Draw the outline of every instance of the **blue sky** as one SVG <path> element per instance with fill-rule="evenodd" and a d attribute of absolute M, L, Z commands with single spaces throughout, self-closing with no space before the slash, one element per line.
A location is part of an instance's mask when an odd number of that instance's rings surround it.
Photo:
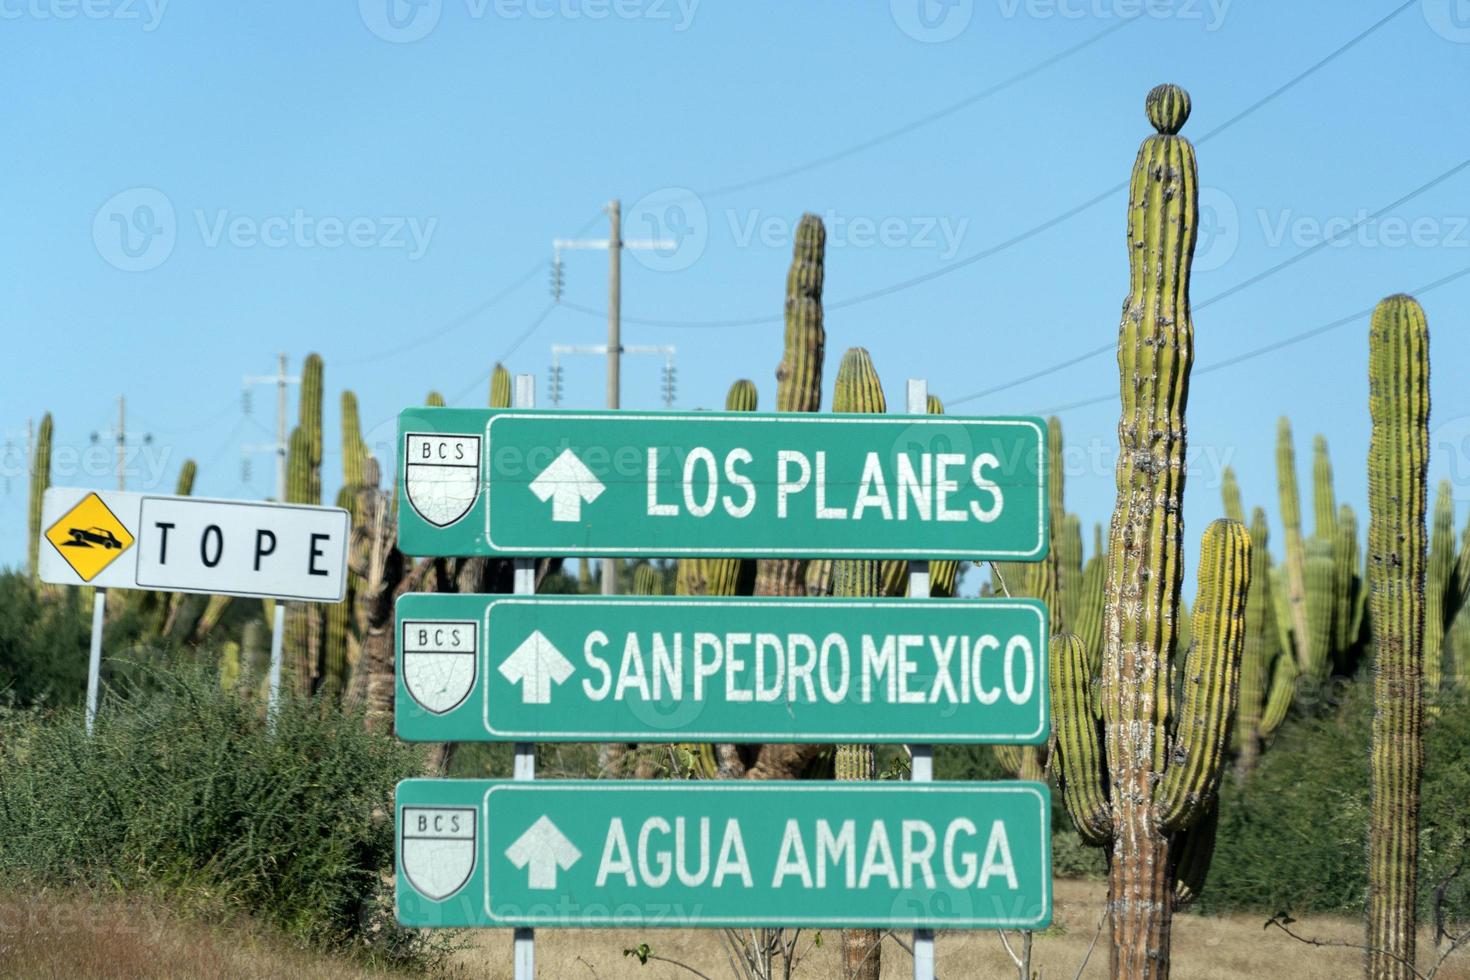
<path fill-rule="evenodd" d="M 343 387 L 358 393 L 371 442 L 387 442 L 396 412 L 436 389 L 466 405 L 483 404 L 488 369 L 539 319 L 507 363 L 536 377 L 544 405 L 550 343 L 598 343 L 605 337 L 606 256 L 568 253 L 564 304 L 547 312 L 552 238 L 605 233 L 600 207 L 620 197 L 628 236 L 675 235 L 678 249 L 624 259 L 624 343 L 677 345 L 680 408 L 717 406 L 736 377 L 751 377 L 771 405 L 790 232 L 803 209 L 827 215 L 828 386 L 843 348 L 867 346 L 898 409 L 906 377 L 921 377 L 959 413 L 1019 415 L 1112 395 L 1061 414 L 1069 441 L 1068 504 L 1088 522 L 1106 521 L 1112 507 L 1117 368 L 1107 352 L 981 398 L 956 401 L 1112 344 L 1127 280 L 1122 193 L 1036 231 L 1124 180 L 1147 128 L 1142 97 L 1158 81 L 1189 88 L 1195 113 L 1183 132 L 1199 145 L 1204 230 L 1193 287 L 1199 369 L 1323 325 L 1470 267 L 1470 169 L 1461 170 L 1323 248 L 1313 245 L 1470 160 L 1466 128 L 1444 109 L 1470 88 L 1470 2 L 1415 1 L 1306 78 L 1233 122 L 1234 118 L 1399 8 L 1396 2 L 1249 4 L 1236 0 L 907 0 L 718 3 L 706 0 L 390 0 L 226 5 L 170 0 L 3 0 L 3 207 L 12 231 L 0 239 L 7 360 L 0 396 L 0 435 L 11 442 L 0 509 L 0 564 L 24 558 L 26 419 L 55 413 L 58 484 L 112 486 L 110 455 L 86 455 L 93 431 L 107 438 L 119 394 L 128 397 L 130 436 L 153 438 L 129 474 L 129 488 L 170 487 L 183 458 L 199 461 L 198 494 L 257 498 L 271 493 L 271 459 L 260 454 L 244 482 L 240 446 L 273 437 L 273 396 L 257 388 L 252 416 L 241 414 L 241 376 L 271 372 L 276 352 L 323 354 L 328 388 L 327 495 L 337 486 L 336 398 Z M 1312 433 L 1330 438 L 1340 497 L 1363 511 L 1367 443 L 1366 318 L 1197 377 L 1192 388 L 1187 533 L 1192 542 L 1219 510 L 1218 467 L 1235 465 L 1248 502 L 1275 510 L 1274 429 L 1279 414 L 1294 420 L 1305 493 Z M 1422 295 L 1433 329 L 1435 476 L 1455 476 L 1462 514 L 1470 497 L 1468 275 Z M 566 361 L 566 407 L 602 404 L 602 362 L 581 357 Z M 661 360 L 625 359 L 624 405 L 658 407 Z"/>

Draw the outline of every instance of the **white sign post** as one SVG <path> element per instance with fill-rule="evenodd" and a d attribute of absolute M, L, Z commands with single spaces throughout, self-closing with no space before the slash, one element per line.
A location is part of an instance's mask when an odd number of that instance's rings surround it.
<path fill-rule="evenodd" d="M 534 929 L 517 928 L 514 933 L 514 980 L 535 980 Z M 535 779 L 535 743 L 514 743 L 513 779 L 530 781 Z M 514 562 L 514 594 L 534 594 L 536 590 L 536 559 L 518 558 Z M 535 408 L 535 384 L 533 375 L 519 373 L 516 377 L 514 404 L 516 408 Z"/>
<path fill-rule="evenodd" d="M 934 980 L 934 929 L 916 929 L 913 934 L 913 980 Z M 911 782 L 931 782 L 933 778 L 933 745 L 917 745 L 910 746 L 911 764 Z M 930 594 L 930 580 L 929 563 L 925 561 L 909 561 L 909 598 L 928 598 Z M 911 414 L 925 414 L 928 410 L 927 380 L 910 379 L 907 384 L 907 412 Z"/>
<path fill-rule="evenodd" d="M 51 487 L 44 494 L 39 569 L 40 580 L 51 584 L 95 587 L 86 715 L 89 734 L 96 714 L 106 589 L 115 588 L 275 598 L 268 711 L 274 713 L 280 685 L 284 600 L 337 603 L 345 598 L 350 515 L 340 508 Z"/>

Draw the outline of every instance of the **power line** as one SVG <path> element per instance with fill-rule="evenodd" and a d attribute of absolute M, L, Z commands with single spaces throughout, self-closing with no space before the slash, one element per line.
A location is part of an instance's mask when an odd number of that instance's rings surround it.
<path fill-rule="evenodd" d="M 1192 371 L 1192 377 L 1212 373 L 1308 340 L 1371 316 L 1374 308 L 1370 306 L 1333 321 L 1247 351 Z M 1050 415 L 1105 402 L 1118 397 L 1116 392 L 1105 394 L 1041 410 L 1035 414 Z M 1445 285 L 1470 275 L 1470 266 L 1429 283 L 1408 291 L 1413 295 L 1421 296 Z"/>
<path fill-rule="evenodd" d="M 554 300 L 542 310 L 493 363 L 489 370 L 477 376 L 475 380 L 467 385 L 447 403 L 457 404 L 488 380 L 495 364 L 504 364 L 510 357 L 525 341 L 529 339 L 554 310 L 558 304 Z"/>
<path fill-rule="evenodd" d="M 1373 221 L 1442 183 L 1470 166 L 1470 157 L 1387 205 L 1361 218 L 1317 243 L 1193 306 L 1194 311 L 1202 310 L 1260 282 L 1333 244 L 1346 235 L 1367 223 Z M 1109 343 L 995 386 L 952 400 L 950 404 L 957 405 L 1011 389 L 1115 349 L 1115 344 Z"/>
<path fill-rule="evenodd" d="M 874 300 L 929 282 L 1002 253 L 1086 211 L 1127 188 L 1127 180 L 1114 185 L 1071 208 L 1000 243 L 922 274 L 825 305 L 827 310 L 838 310 Z M 1281 96 L 1359 44 L 1415 4 L 1418 0 L 1409 0 L 1276 88 L 1210 130 L 1194 142 L 1197 147 L 1220 135 Z M 675 329 L 718 329 L 757 326 L 780 322 L 782 317 L 766 315 L 722 320 L 671 320 L 623 316 L 624 321 L 633 324 Z M 568 308 L 587 315 L 604 316 L 604 312 L 576 304 L 564 303 Z"/>
<path fill-rule="evenodd" d="M 1123 18 L 1117 23 L 1065 49 L 978 92 L 865 140 L 801 164 L 694 194 L 703 199 L 712 198 L 768 184 L 836 162 L 910 133 L 1006 90 L 1063 61 L 1143 18 L 1139 17 Z"/>

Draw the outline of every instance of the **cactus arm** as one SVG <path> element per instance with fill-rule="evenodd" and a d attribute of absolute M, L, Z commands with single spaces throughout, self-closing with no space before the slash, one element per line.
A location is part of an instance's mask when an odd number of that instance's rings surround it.
<path fill-rule="evenodd" d="M 1372 980 L 1406 980 L 1414 975 L 1418 841 L 1420 784 L 1423 761 L 1425 588 L 1427 539 L 1426 524 L 1429 398 L 1429 335 L 1423 311 L 1412 298 L 1400 295 L 1387 298 L 1375 309 L 1370 327 L 1369 396 L 1372 425 L 1369 461 L 1369 574 L 1370 614 L 1376 649 L 1369 836 L 1369 887 L 1367 917 L 1368 977 Z"/>
<path fill-rule="evenodd" d="M 1110 840 L 1112 832 L 1110 807 L 1103 781 L 1105 767 L 1096 718 L 1090 702 L 1092 681 L 1086 648 L 1079 638 L 1071 634 L 1059 634 L 1050 643 L 1050 673 L 1054 752 L 1053 764 L 1066 808 L 1082 840 L 1091 846 L 1102 846 Z"/>
<path fill-rule="evenodd" d="M 1436 700 L 1443 684 L 1443 654 L 1446 631 L 1458 610 L 1457 600 L 1453 485 L 1447 480 L 1441 480 L 1435 499 L 1426 574 L 1423 676 L 1426 694 L 1429 699 L 1428 711 L 1432 714 L 1437 712 Z"/>
<path fill-rule="evenodd" d="M 1267 517 L 1263 509 L 1255 508 L 1250 527 L 1251 549 L 1251 571 L 1245 615 L 1245 636 L 1241 659 L 1240 683 L 1234 740 L 1238 751 L 1237 766 L 1241 773 L 1252 771 L 1259 752 L 1263 713 L 1265 709 L 1270 667 L 1277 650 L 1270 595 L 1269 572 L 1271 563 Z"/>
<path fill-rule="evenodd" d="M 1175 866 L 1176 883 L 1174 906 L 1176 910 L 1188 907 L 1197 899 L 1202 891 L 1214 853 L 1218 827 L 1219 803 L 1217 799 L 1195 825 L 1173 837 L 1170 845 L 1172 854 L 1176 851 Z"/>
<path fill-rule="evenodd" d="M 1182 831 L 1193 825 L 1213 805 L 1225 764 L 1236 703 L 1246 624 L 1245 611 L 1251 575 L 1251 541 L 1243 525 L 1222 519 L 1211 524 L 1203 537 L 1193 632 L 1195 640 L 1185 660 L 1181 708 L 1168 766 L 1155 799 L 1159 824 L 1166 831 Z"/>

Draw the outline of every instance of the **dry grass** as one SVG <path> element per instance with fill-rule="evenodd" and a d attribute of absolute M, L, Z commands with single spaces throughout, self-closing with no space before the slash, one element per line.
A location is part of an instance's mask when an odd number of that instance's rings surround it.
<path fill-rule="evenodd" d="M 198 977 L 264 978 L 303 977 L 349 980 L 388 976 L 339 959 L 306 953 L 247 923 L 225 926 L 202 925 L 140 900 L 52 892 L 40 895 L 0 894 L 0 977 L 192 980 Z M 1186 914 L 1175 919 L 1173 976 L 1178 980 L 1237 980 L 1241 978 L 1284 977 L 1293 980 L 1336 980 L 1361 976 L 1361 955 L 1355 950 L 1311 948 L 1263 926 L 1262 916 L 1200 917 Z M 693 930 L 543 930 L 537 937 L 538 976 L 544 980 L 690 980 L 694 974 L 660 961 L 643 966 L 621 950 L 646 941 L 656 954 L 684 961 L 715 980 L 731 978 L 713 932 Z M 1043 980 L 1073 980 L 1102 915 L 1103 889 L 1098 883 L 1058 882 L 1054 928 L 1037 939 L 1034 964 Z M 994 932 L 941 934 L 938 943 L 938 975 L 941 980 L 1016 976 Z M 449 975 L 466 980 L 512 980 L 510 933 L 497 930 L 466 933 L 467 947 L 452 960 Z M 1312 917 L 1293 927 L 1315 938 L 1358 942 L 1361 928 L 1356 920 Z M 814 952 L 797 975 L 805 980 L 825 980 L 839 976 L 832 933 L 823 948 Z M 889 941 L 884 948 L 884 978 L 910 978 L 911 962 L 905 951 Z M 1107 977 L 1107 947 L 1103 936 L 1082 975 L 1087 980 Z M 1437 980 L 1470 980 L 1470 957 L 1462 953 L 1441 971 Z"/>
<path fill-rule="evenodd" d="M 1177 980 L 1236 980 L 1279 977 L 1291 980 L 1339 980 L 1362 976 L 1362 955 L 1356 950 L 1310 948 L 1276 930 L 1263 930 L 1264 916 L 1205 917 L 1183 914 L 1175 919 L 1173 942 L 1173 977 Z M 537 935 L 538 976 L 566 980 L 691 980 L 696 975 L 663 962 L 644 965 L 622 955 L 623 948 L 647 942 L 656 954 L 683 961 L 716 980 L 731 978 L 713 933 L 690 930 L 615 930 L 544 930 Z M 1073 980 L 1102 918 L 1105 889 L 1101 883 L 1058 881 L 1053 928 L 1036 939 L 1033 964 L 1044 980 Z M 937 973 L 939 980 L 1018 977 L 997 936 L 992 932 L 941 933 L 937 941 Z M 470 947 L 455 958 L 455 975 L 486 980 L 512 980 L 510 934 L 501 930 L 471 934 Z M 1314 938 L 1361 942 L 1361 923 L 1350 919 L 1310 918 L 1292 928 Z M 804 980 L 826 980 L 840 976 L 833 933 L 823 949 L 815 951 L 797 975 Z M 911 960 L 904 950 L 891 942 L 884 943 L 884 980 L 906 980 L 912 976 Z M 1086 980 L 1104 980 L 1108 975 L 1107 938 L 1101 937 L 1082 976 Z M 1470 980 L 1470 956 L 1462 950 L 1439 974 L 1437 980 Z"/>
<path fill-rule="evenodd" d="M 267 930 L 244 923 L 228 926 L 211 926 L 182 918 L 146 901 L 67 892 L 34 895 L 0 894 L 0 977 L 22 977 L 31 980 L 70 980 L 74 978 L 107 978 L 111 980 L 192 980 L 217 977 L 256 978 L 310 977 L 337 980 L 384 976 L 346 962 L 294 949 Z"/>

